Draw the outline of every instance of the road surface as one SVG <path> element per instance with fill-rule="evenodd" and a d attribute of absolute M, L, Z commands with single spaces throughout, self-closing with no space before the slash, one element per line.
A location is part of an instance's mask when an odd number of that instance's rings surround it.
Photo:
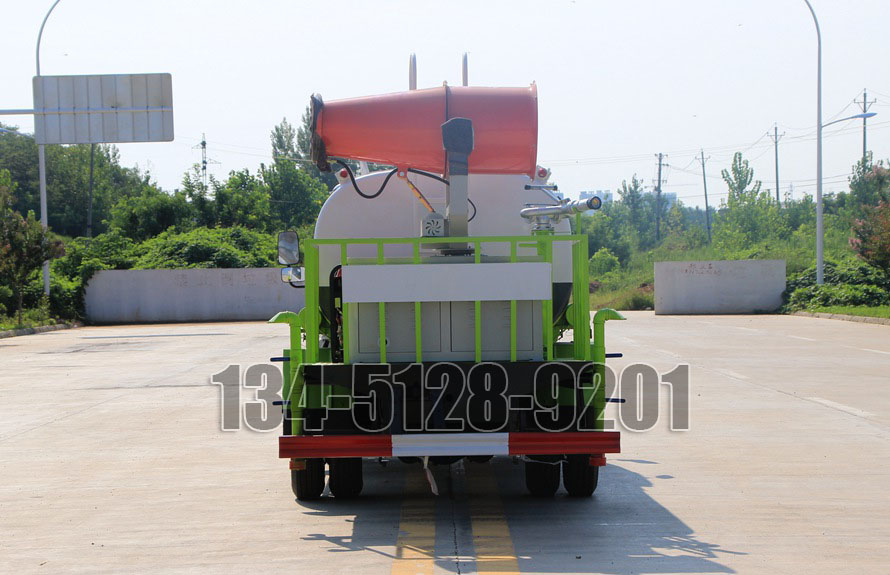
<path fill-rule="evenodd" d="M 608 351 L 625 353 L 614 367 L 645 361 L 663 373 L 684 362 L 692 367 L 692 429 L 686 432 L 670 431 L 666 410 L 652 431 L 623 434 L 623 453 L 610 457 L 594 498 L 538 500 L 525 495 L 521 467 L 506 459 L 434 469 L 442 495 L 434 498 L 419 467 L 365 462 L 365 496 L 355 501 L 324 500 L 300 506 L 291 495 L 286 461 L 277 459 L 277 433 L 220 432 L 220 387 L 209 384 L 209 376 L 233 364 L 263 363 L 287 345 L 286 327 L 259 323 L 199 324 L 92 327 L 0 340 L 0 557 L 4 572 L 264 572 L 370 574 L 521 573 L 886 573 L 890 553 L 890 327 L 791 316 L 655 316 L 648 312 L 631 312 L 627 321 L 608 323 Z"/>

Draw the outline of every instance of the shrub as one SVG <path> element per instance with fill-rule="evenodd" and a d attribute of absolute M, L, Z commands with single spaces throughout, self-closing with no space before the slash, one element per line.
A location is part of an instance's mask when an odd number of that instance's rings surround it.
<path fill-rule="evenodd" d="M 851 259 L 840 263 L 826 262 L 824 268 L 824 284 L 820 286 L 816 284 L 815 266 L 793 275 L 788 280 L 784 296 L 786 302 L 785 311 L 794 311 L 817 307 L 858 305 L 873 306 L 885 305 L 890 302 L 890 276 L 882 270 L 861 261 Z"/>
<path fill-rule="evenodd" d="M 890 273 L 890 203 L 882 202 L 876 207 L 863 207 L 866 213 L 865 217 L 854 221 L 853 230 L 853 236 L 850 240 L 851 246 L 861 258 L 870 264 Z"/>
<path fill-rule="evenodd" d="M 595 277 L 601 277 L 610 272 L 620 267 L 619 259 L 606 247 L 602 247 L 589 259 L 589 269 L 591 274 Z"/>
<path fill-rule="evenodd" d="M 852 285 L 848 284 L 834 285 L 825 284 L 797 289 L 791 294 L 789 305 L 792 309 L 797 310 L 817 307 L 836 306 L 877 306 L 890 304 L 890 292 L 872 285 Z"/>
<path fill-rule="evenodd" d="M 276 241 L 274 235 L 253 231 L 239 227 L 232 228 L 198 228 L 181 234 L 171 229 L 135 247 L 133 252 L 136 257 L 133 268 L 141 269 L 221 268 L 268 267 L 275 263 Z"/>

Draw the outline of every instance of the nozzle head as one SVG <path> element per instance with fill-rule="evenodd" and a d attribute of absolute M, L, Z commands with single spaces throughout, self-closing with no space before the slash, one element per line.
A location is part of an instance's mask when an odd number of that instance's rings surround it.
<path fill-rule="evenodd" d="M 599 210 L 602 206 L 602 199 L 597 196 L 593 196 L 586 201 L 588 208 L 592 210 Z"/>

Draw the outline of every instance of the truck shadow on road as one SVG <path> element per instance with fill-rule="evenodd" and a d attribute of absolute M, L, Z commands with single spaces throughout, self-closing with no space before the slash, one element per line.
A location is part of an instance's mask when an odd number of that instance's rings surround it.
<path fill-rule="evenodd" d="M 647 493 L 653 482 L 646 476 L 612 463 L 602 469 L 597 493 L 590 499 L 569 498 L 562 489 L 551 499 L 534 499 L 525 491 L 523 467 L 503 457 L 488 464 L 469 463 L 434 469 L 441 495 L 434 497 L 424 483 L 418 490 L 419 467 L 395 462 L 384 468 L 367 461 L 365 465 L 365 495 L 352 501 L 337 501 L 333 498 L 301 505 L 303 514 L 345 518 L 344 533 L 312 533 L 303 540 L 328 547 L 331 553 L 368 552 L 393 558 L 393 562 L 414 561 L 435 562 L 439 572 L 515 572 L 556 573 L 735 573 L 733 569 L 721 563 L 721 555 L 745 555 L 699 539 L 692 528 Z M 484 555 L 491 547 L 490 526 L 504 521 L 509 528 L 492 560 Z M 472 492 L 481 484 L 472 480 L 474 475 L 494 472 L 491 493 Z M 427 535 L 412 539 L 409 532 L 426 522 L 436 525 Z M 654 481 L 670 481 L 671 476 L 652 474 Z M 503 549 L 512 549 L 510 561 L 502 560 Z M 472 501 L 494 502 L 481 507 Z M 405 509 L 410 509 L 410 518 L 406 520 Z"/>

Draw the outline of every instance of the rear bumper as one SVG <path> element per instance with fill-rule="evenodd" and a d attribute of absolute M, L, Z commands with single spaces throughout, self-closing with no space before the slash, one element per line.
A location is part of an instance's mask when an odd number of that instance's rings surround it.
<path fill-rule="evenodd" d="M 591 431 L 587 432 L 525 432 L 503 433 L 441 433 L 437 434 L 280 436 L 279 441 L 279 458 L 389 457 L 458 456 L 487 455 L 555 455 L 620 453 L 620 433 L 613 431 Z"/>

